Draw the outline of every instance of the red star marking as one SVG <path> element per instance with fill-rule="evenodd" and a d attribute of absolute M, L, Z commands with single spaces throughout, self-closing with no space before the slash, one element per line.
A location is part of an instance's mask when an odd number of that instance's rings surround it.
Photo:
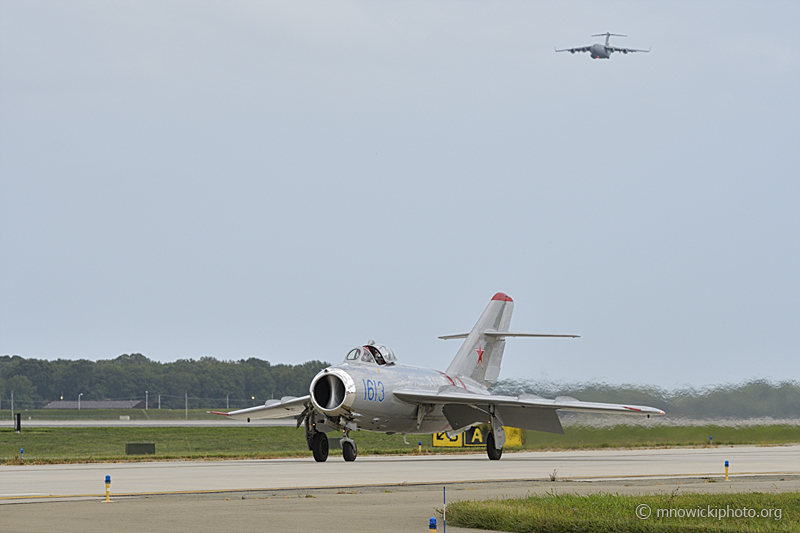
<path fill-rule="evenodd" d="M 483 367 L 483 356 L 485 352 L 486 351 L 481 348 L 481 343 L 479 339 L 479 347 L 475 349 L 478 355 L 478 363 L 477 361 L 476 368 L 478 364 L 482 367 Z"/>

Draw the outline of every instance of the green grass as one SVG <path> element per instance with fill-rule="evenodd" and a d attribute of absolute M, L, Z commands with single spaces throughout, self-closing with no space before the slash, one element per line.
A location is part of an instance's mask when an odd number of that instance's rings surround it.
<path fill-rule="evenodd" d="M 311 455 L 306 447 L 303 430 L 290 427 L 154 427 L 26 428 L 23 422 L 22 433 L 16 434 L 10 426 L 0 429 L 0 463 L 19 462 L 19 448 L 24 448 L 26 461 L 49 462 L 70 462 L 188 458 L 192 459 L 215 458 L 261 458 Z M 659 427 L 649 428 L 618 426 L 610 429 L 567 428 L 565 436 L 526 431 L 526 444 L 520 449 L 535 450 L 558 450 L 648 446 L 691 446 L 707 444 L 707 435 L 714 435 L 714 444 L 757 444 L 762 445 L 800 443 L 800 426 L 755 426 L 739 428 L 715 427 Z M 422 440 L 424 453 L 484 453 L 483 448 L 433 448 L 431 435 L 408 436 L 409 445 L 404 444 L 402 436 L 357 431 L 354 435 L 361 455 L 392 454 L 417 454 L 417 441 Z M 125 444 L 130 442 L 155 442 L 156 456 L 124 456 Z M 332 444 L 330 453 L 337 455 L 342 451 Z M 336 431 L 328 436 L 340 436 Z"/>
<path fill-rule="evenodd" d="M 693 532 L 800 532 L 800 493 L 668 494 L 633 496 L 600 493 L 585 496 L 549 494 L 517 499 L 478 501 L 458 501 L 447 506 L 447 521 L 450 526 L 517 532 L 558 533 L 598 532 Z M 679 513 L 705 511 L 709 509 L 738 511 L 747 508 L 766 515 L 753 518 L 720 517 L 680 517 Z M 645 504 L 652 514 L 643 519 L 637 516 L 637 507 Z M 658 516 L 659 510 L 672 511 L 673 515 Z"/>
<path fill-rule="evenodd" d="M 713 445 L 754 444 L 779 444 L 800 443 L 800 426 L 782 425 L 729 427 L 725 426 L 654 426 L 650 427 L 621 425 L 601 428 L 580 427 L 565 427 L 565 435 L 526 431 L 525 449 L 535 450 L 556 449 L 583 449 L 592 448 L 625 447 L 701 446 L 709 444 L 709 435 L 713 436 Z"/>
<path fill-rule="evenodd" d="M 15 411 L 21 413 L 22 423 L 29 419 L 36 420 L 119 420 L 119 416 L 129 416 L 131 420 L 182 420 L 187 417 L 184 409 L 151 409 L 146 410 L 142 409 L 84 409 L 80 410 L 72 409 L 44 409 Z M 207 413 L 208 409 L 188 409 L 188 420 L 203 420 L 220 419 L 220 415 L 212 415 Z M 0 412 L 0 420 L 12 420 L 11 411 L 3 408 Z"/>
<path fill-rule="evenodd" d="M 15 464 L 19 462 L 19 449 L 24 448 L 26 462 L 70 462 L 188 458 L 193 459 L 234 458 L 267 458 L 311 455 L 306 446 L 303 429 L 288 427 L 152 427 L 28 428 L 17 434 L 10 428 L 0 428 L 0 462 Z M 360 454 L 417 453 L 417 437 L 408 436 L 413 445 L 404 445 L 402 436 L 363 432 L 358 432 L 356 436 Z M 125 443 L 152 442 L 156 444 L 156 455 L 125 457 Z M 332 444 L 330 454 L 339 455 L 342 451 Z M 430 448 L 431 437 L 427 435 L 427 448 Z M 329 437 L 339 437 L 334 431 Z"/>

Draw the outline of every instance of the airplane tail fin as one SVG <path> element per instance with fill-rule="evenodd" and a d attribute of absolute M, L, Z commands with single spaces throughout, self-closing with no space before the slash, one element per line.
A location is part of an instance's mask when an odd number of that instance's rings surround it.
<path fill-rule="evenodd" d="M 508 332 L 514 305 L 513 300 L 504 293 L 496 293 L 469 334 L 440 337 L 444 339 L 466 338 L 447 370 L 447 373 L 468 377 L 487 386 L 498 378 L 505 345 L 504 335 L 492 335 L 496 333 Z"/>
<path fill-rule="evenodd" d="M 605 46 L 607 47 L 609 46 L 609 42 L 610 36 L 628 37 L 626 36 L 628 35 L 618 34 L 613 34 L 609 32 L 605 32 L 605 33 L 591 35 L 592 37 L 605 36 Z"/>
<path fill-rule="evenodd" d="M 470 333 L 438 337 L 443 340 L 464 338 L 465 340 L 451 363 L 447 369 L 447 373 L 469 378 L 487 386 L 498 379 L 505 346 L 505 337 L 566 337 L 575 338 L 580 336 L 576 335 L 525 333 L 517 333 L 509 332 L 509 328 L 514 304 L 512 299 L 504 293 L 496 293 L 492 299 Z"/>

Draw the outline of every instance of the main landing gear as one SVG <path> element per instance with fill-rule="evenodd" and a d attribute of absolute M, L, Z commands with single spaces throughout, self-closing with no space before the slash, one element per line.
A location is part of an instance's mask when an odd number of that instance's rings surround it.
<path fill-rule="evenodd" d="M 321 432 L 316 429 L 316 423 L 312 421 L 310 414 L 304 418 L 305 432 L 308 448 L 312 451 L 315 461 L 320 462 L 324 462 L 327 460 L 329 451 L 329 445 L 327 435 L 323 432 Z"/>
<path fill-rule="evenodd" d="M 324 462 L 328 459 L 329 447 L 327 435 L 323 432 L 316 432 L 313 437 L 311 446 L 312 448 L 313 456 L 316 462 Z"/>
<path fill-rule="evenodd" d="M 495 444 L 494 432 L 490 430 L 488 434 L 487 441 L 487 454 L 490 460 L 499 460 L 502 455 L 502 448 L 497 448 Z"/>
<path fill-rule="evenodd" d="M 498 460 L 501 458 L 504 445 L 506 441 L 506 437 L 502 422 L 502 421 L 497 414 L 494 406 L 490 406 L 489 411 L 491 415 L 491 419 L 488 432 L 487 441 L 487 454 L 490 460 Z"/>

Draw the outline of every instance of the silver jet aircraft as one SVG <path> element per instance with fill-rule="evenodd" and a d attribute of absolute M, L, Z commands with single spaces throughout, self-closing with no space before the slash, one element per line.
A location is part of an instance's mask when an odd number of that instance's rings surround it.
<path fill-rule="evenodd" d="M 615 52 L 626 54 L 636 52 L 642 52 L 647 53 L 651 50 L 644 50 L 610 46 L 609 41 L 610 36 L 628 37 L 625 35 L 607 33 L 591 35 L 594 37 L 599 36 L 606 36 L 605 44 L 593 44 L 593 45 L 567 49 L 555 50 L 557 52 L 565 52 L 567 51 L 573 54 L 577 52 L 589 52 L 593 59 L 603 58 L 604 59 L 609 59 L 614 51 Z"/>
<path fill-rule="evenodd" d="M 515 397 L 490 394 L 487 387 L 499 377 L 506 337 L 577 337 L 577 335 L 554 335 L 510 332 L 509 327 L 514 303 L 505 293 L 496 293 L 470 333 L 440 337 L 444 339 L 465 339 L 447 370 L 442 371 L 399 364 L 392 350 L 373 341 L 350 350 L 342 363 L 322 370 L 311 382 L 309 395 L 301 397 L 285 397 L 279 400 L 269 400 L 263 405 L 230 412 L 213 412 L 234 419 L 271 419 L 295 416 L 298 427 L 304 425 L 307 444 L 317 462 L 326 461 L 329 452 L 327 432 L 342 431 L 341 444 L 345 461 L 355 461 L 358 449 L 349 432 L 361 430 L 394 434 L 429 434 L 446 432 L 450 438 L 476 425 L 488 423 L 487 452 L 490 460 L 500 459 L 506 439 L 503 426 L 563 434 L 557 410 L 604 413 L 663 414 L 659 409 L 643 406 L 584 402 L 568 397 L 559 397 L 554 400 L 528 394 Z"/>

